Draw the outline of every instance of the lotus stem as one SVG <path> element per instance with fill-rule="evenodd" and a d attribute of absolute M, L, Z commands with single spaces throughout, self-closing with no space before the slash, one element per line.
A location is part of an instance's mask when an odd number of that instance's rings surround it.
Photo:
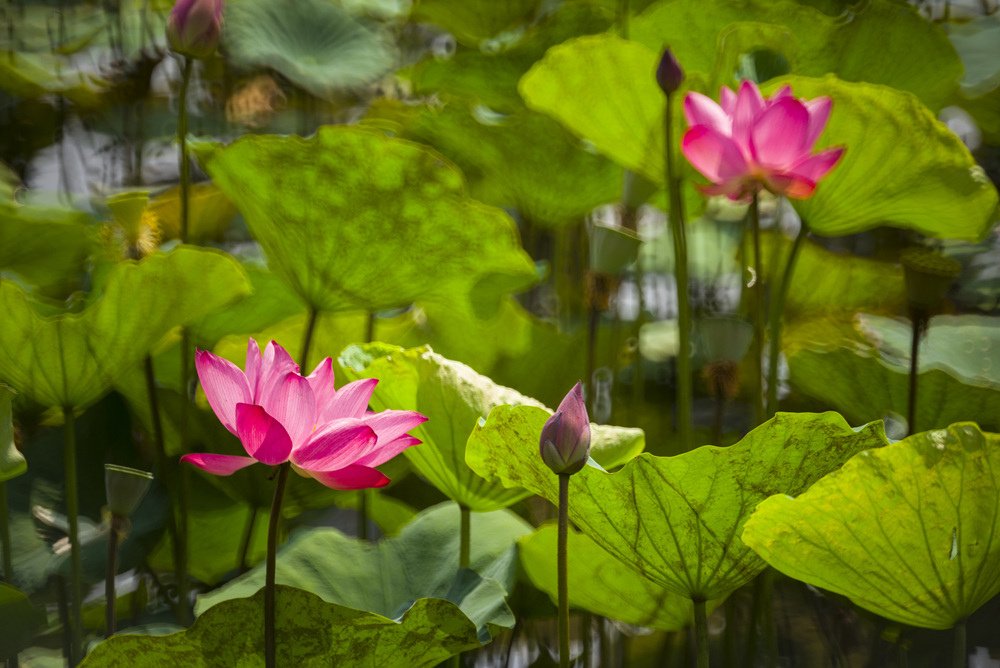
<path fill-rule="evenodd" d="M 116 578 L 118 563 L 118 554 L 121 537 L 121 531 L 127 519 L 118 515 L 112 515 L 109 528 L 105 586 L 105 620 L 106 624 L 105 637 L 111 637 L 116 631 Z"/>
<path fill-rule="evenodd" d="M 370 497 L 372 493 L 370 489 L 358 490 L 357 527 L 358 538 L 362 540 L 369 540 L 369 513 Z M 366 314 L 366 318 L 365 339 L 366 343 L 370 343 L 374 340 L 376 324 L 376 315 L 374 311 L 369 310 Z"/>
<path fill-rule="evenodd" d="M 693 444 L 693 385 L 691 355 L 691 340 L 692 320 L 689 293 L 689 279 L 685 221 L 680 179 L 677 175 L 674 166 L 672 121 L 674 114 L 674 95 L 667 94 L 664 120 L 666 140 L 665 151 L 665 169 L 670 212 L 669 219 L 674 247 L 678 321 L 677 384 L 677 427 L 683 450 L 689 450 Z"/>
<path fill-rule="evenodd" d="M 762 258 L 760 237 L 759 194 L 754 193 L 749 210 L 749 216 L 753 248 L 752 323 L 754 332 L 752 350 L 753 355 L 751 389 L 753 394 L 754 426 L 761 424 L 764 420 L 765 413 L 763 392 L 762 355 L 763 349 L 764 323 L 763 319 L 764 305 Z"/>
<path fill-rule="evenodd" d="M 469 568 L 470 563 L 471 530 L 470 513 L 470 509 L 464 505 L 459 504 L 460 516 L 460 541 L 459 564 L 459 568 Z"/>
<path fill-rule="evenodd" d="M 175 489 L 177 508 L 175 534 L 176 539 L 174 551 L 175 561 L 175 571 L 178 602 L 177 613 L 182 625 L 189 625 L 193 620 L 193 612 L 189 604 L 187 564 L 188 558 L 188 528 L 189 506 L 188 471 L 186 467 L 177 466 L 172 462 L 167 465 L 176 468 Z M 180 392 L 181 398 L 179 421 L 180 425 L 180 448 L 185 454 L 188 450 L 190 409 L 193 399 L 191 391 L 191 351 L 190 332 L 184 327 L 181 332 L 180 348 L 181 360 Z"/>
<path fill-rule="evenodd" d="M 766 407 L 768 416 L 772 416 L 777 412 L 778 404 L 779 366 L 781 343 L 782 319 L 787 297 L 793 277 L 798 256 L 801 250 L 803 242 L 809 231 L 806 221 L 802 219 L 800 228 L 795 238 L 789 255 L 787 259 L 782 277 L 769 312 L 769 323 L 768 327 L 769 339 Z"/>
<path fill-rule="evenodd" d="M 954 643 L 953 660 L 952 664 L 953 668 L 967 668 L 967 640 L 966 623 L 964 619 L 955 625 L 954 630 L 955 634 Z"/>
<path fill-rule="evenodd" d="M 702 598 L 693 596 L 692 600 L 694 611 L 694 619 L 696 643 L 697 661 L 697 668 L 709 668 L 710 664 L 710 654 L 706 607 L 706 601 Z"/>
<path fill-rule="evenodd" d="M 308 359 L 318 318 L 318 310 L 314 307 L 310 307 L 299 359 L 303 372 L 307 373 Z"/>
<path fill-rule="evenodd" d="M 568 548 L 568 505 L 570 476 L 566 474 L 559 474 L 558 540 L 557 547 L 558 597 L 559 660 L 561 668 L 568 668 L 570 664 L 568 578 L 567 566 Z"/>
<path fill-rule="evenodd" d="M 277 543 L 283 497 L 290 464 L 286 462 L 279 466 L 269 520 L 267 543 L 266 572 L 264 596 L 264 628 L 265 662 L 266 668 L 276 668 L 276 655 L 275 596 L 276 592 L 275 579 Z"/>
<path fill-rule="evenodd" d="M 921 335 L 926 322 L 925 316 L 912 309 L 911 314 L 911 341 L 908 398 L 907 426 L 909 435 L 917 433 L 916 415 L 919 373 L 919 352 Z"/>
<path fill-rule="evenodd" d="M 247 521 L 241 541 L 238 556 L 238 570 L 240 574 L 244 573 L 249 569 L 248 558 L 250 545 L 252 544 L 252 538 L 256 523 L 258 511 L 257 506 L 250 506 L 250 514 Z"/>
<path fill-rule="evenodd" d="M 180 184 L 180 227 L 179 231 L 181 243 L 187 243 L 189 236 L 189 217 L 190 163 L 187 139 L 188 129 L 188 113 L 187 106 L 188 93 L 194 60 L 185 56 L 183 60 L 183 65 L 181 86 L 179 91 L 177 136 L 180 150 L 179 166 Z"/>
<path fill-rule="evenodd" d="M 2 550 L 2 559 L 3 575 L 6 582 L 10 584 L 13 580 L 12 548 L 9 520 L 9 510 L 7 490 L 5 481 L 0 481 L 0 550 Z"/>
<path fill-rule="evenodd" d="M 79 541 L 79 512 L 75 428 L 75 418 L 72 407 L 66 406 L 63 408 L 64 424 L 64 455 L 66 510 L 68 521 L 68 537 L 71 548 L 70 571 L 70 590 L 69 621 L 71 633 L 69 664 L 74 667 L 82 657 L 82 576 L 81 547 Z"/>

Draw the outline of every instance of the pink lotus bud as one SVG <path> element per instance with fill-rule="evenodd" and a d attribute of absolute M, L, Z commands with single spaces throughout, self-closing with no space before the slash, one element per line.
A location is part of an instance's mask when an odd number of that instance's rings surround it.
<path fill-rule="evenodd" d="M 554 473 L 571 475 L 581 470 L 588 460 L 590 445 L 590 423 L 583 397 L 581 382 L 578 382 L 565 397 L 556 411 L 545 424 L 542 430 L 540 440 L 540 453 L 544 462 Z"/>
<path fill-rule="evenodd" d="M 670 95 L 679 89 L 684 79 L 684 73 L 679 63 L 669 48 L 665 48 L 656 72 L 656 76 L 657 82 L 661 89 L 666 95 Z"/>
<path fill-rule="evenodd" d="M 206 58 L 214 52 L 220 40 L 223 9 L 223 0 L 177 0 L 169 16 L 167 26 L 167 35 L 170 46 L 176 52 L 195 58 Z"/>

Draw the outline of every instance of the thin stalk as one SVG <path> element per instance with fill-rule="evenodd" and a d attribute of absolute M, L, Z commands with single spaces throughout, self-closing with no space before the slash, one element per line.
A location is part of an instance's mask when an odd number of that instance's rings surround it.
<path fill-rule="evenodd" d="M 69 665 L 74 665 L 73 652 L 72 626 L 67 596 L 65 579 L 61 576 L 52 576 L 56 592 L 58 617 L 63 628 L 62 638 L 63 642 L 63 653 Z"/>
<path fill-rule="evenodd" d="M 175 489 L 177 505 L 175 543 L 175 571 L 178 603 L 177 612 L 183 626 L 193 622 L 193 611 L 190 606 L 188 594 L 188 528 L 189 506 L 188 467 L 176 467 L 177 472 Z M 191 349 L 190 332 L 185 328 L 181 329 L 180 351 L 180 393 L 182 398 L 179 417 L 180 435 L 180 445 L 182 452 L 188 452 L 190 411 L 193 400 L 191 389 Z"/>
<path fill-rule="evenodd" d="M 568 507 L 569 485 L 570 476 L 566 474 L 559 474 L 558 540 L 557 547 L 558 597 L 559 660 L 561 668 L 569 668 L 570 662 L 568 582 L 567 564 L 568 550 L 567 542 L 568 538 Z"/>
<path fill-rule="evenodd" d="M 967 668 L 967 640 L 966 623 L 963 619 L 954 626 L 954 642 L 952 668 Z"/>
<path fill-rule="evenodd" d="M 709 668 L 710 662 L 710 658 L 706 604 L 705 600 L 701 598 L 692 598 L 694 610 L 694 618 L 696 642 L 697 662 L 697 668 Z"/>
<path fill-rule="evenodd" d="M 248 558 L 250 545 L 252 544 L 252 538 L 256 523 L 258 508 L 255 506 L 251 506 L 249 515 L 241 541 L 238 556 L 238 570 L 240 574 L 244 573 L 249 569 Z"/>
<path fill-rule="evenodd" d="M 764 309 L 763 275 L 761 258 L 759 203 L 758 194 L 754 193 L 750 206 L 749 212 L 753 249 L 753 292 L 751 320 L 754 332 L 752 350 L 753 359 L 751 379 L 751 390 L 753 394 L 754 426 L 761 424 L 764 420 L 765 412 L 763 400 L 763 387 L 762 360 L 764 329 L 763 315 Z"/>
<path fill-rule="evenodd" d="M 470 513 L 470 509 L 460 503 L 459 507 L 460 513 L 460 540 L 459 563 L 459 568 L 469 568 L 470 564 L 471 530 Z"/>
<path fill-rule="evenodd" d="M 689 279 L 686 231 L 680 180 L 674 166 L 672 121 L 674 114 L 674 95 L 667 95 L 664 122 L 666 138 L 665 163 L 670 214 L 669 219 L 674 247 L 678 321 L 677 392 L 677 426 L 682 446 L 686 451 L 693 446 L 693 384 L 691 356 L 691 340 L 692 320 L 689 293 Z"/>
<path fill-rule="evenodd" d="M 716 388 L 715 395 L 715 407 L 712 431 L 712 438 L 710 442 L 714 444 L 721 444 L 724 423 L 726 400 L 725 392 L 720 388 Z"/>
<path fill-rule="evenodd" d="M 736 604 L 733 596 L 729 596 L 724 603 L 725 609 L 725 632 L 723 641 L 723 664 L 725 668 L 734 668 L 736 664 L 737 623 Z"/>
<path fill-rule="evenodd" d="M 110 521 L 107 556 L 105 587 L 105 621 L 106 625 L 105 636 L 107 638 L 113 635 L 116 631 L 116 576 L 118 564 L 118 551 L 120 540 L 120 527 L 124 518 L 113 515 Z"/>
<path fill-rule="evenodd" d="M 596 354 L 598 330 L 601 313 L 595 301 L 598 297 L 592 293 L 590 297 L 591 303 L 588 307 L 588 312 L 587 346 L 585 386 L 588 390 L 589 408 L 591 416 L 595 413 L 595 403 L 597 395 L 597 389 L 594 380 L 594 372 L 596 368 Z"/>
<path fill-rule="evenodd" d="M 302 370 L 305 371 L 308 367 L 308 358 L 318 317 L 318 312 L 316 308 L 310 306 L 306 328 L 303 339 L 300 356 L 299 358 Z"/>
<path fill-rule="evenodd" d="M 269 520 L 267 543 L 266 574 L 264 596 L 264 628 L 265 662 L 266 668 L 276 668 L 275 585 L 275 579 L 277 539 L 282 502 L 290 464 L 286 462 L 279 466 Z"/>
<path fill-rule="evenodd" d="M 629 0 L 618 0 L 616 21 L 621 39 L 628 39 L 629 35 Z"/>
<path fill-rule="evenodd" d="M 9 520 L 9 509 L 6 482 L 2 481 L 0 484 L 0 550 L 2 550 L 2 563 L 4 580 L 9 584 L 13 581 L 12 547 Z"/>
<path fill-rule="evenodd" d="M 916 415 L 919 369 L 919 352 L 921 335 L 925 321 L 923 315 L 913 311 L 911 315 L 911 342 L 908 399 L 907 427 L 909 436 L 917 432 Z"/>
<path fill-rule="evenodd" d="M 178 102 L 178 118 L 177 135 L 180 151 L 179 165 L 180 181 L 180 243 L 187 243 L 189 235 L 189 202 L 190 180 L 190 163 L 187 139 L 188 129 L 188 111 L 187 106 L 188 93 L 194 61 L 184 55 L 183 62 L 182 78 Z"/>
<path fill-rule="evenodd" d="M 796 264 L 803 242 L 809 231 L 804 219 L 795 238 L 773 301 L 770 308 L 768 329 L 769 337 L 767 387 L 767 394 L 766 407 L 768 416 L 772 416 L 777 412 L 778 404 L 779 365 L 781 342 L 782 318 L 785 304 L 793 277 Z"/>
<path fill-rule="evenodd" d="M 79 527 L 79 512 L 75 428 L 75 416 L 71 407 L 67 406 L 62 409 L 65 423 L 64 432 L 64 455 L 66 507 L 68 522 L 68 537 L 71 547 L 71 561 L 69 604 L 69 618 L 71 633 L 71 655 L 68 662 L 74 667 L 82 657 L 82 573 L 81 550 L 78 531 Z"/>

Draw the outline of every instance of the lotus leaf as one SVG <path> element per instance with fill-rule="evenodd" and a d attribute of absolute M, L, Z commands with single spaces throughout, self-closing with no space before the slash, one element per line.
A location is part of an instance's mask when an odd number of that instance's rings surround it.
<path fill-rule="evenodd" d="M 775 495 L 760 504 L 746 524 L 742 539 L 773 567 L 797 579 L 845 595 L 861 607 L 893 620 L 919 627 L 945 630 L 960 622 L 1000 592 L 1000 502 L 997 477 L 1000 472 L 1000 436 L 982 432 L 974 423 L 959 423 L 945 429 L 920 433 L 881 449 L 862 452 L 799 496 Z"/>

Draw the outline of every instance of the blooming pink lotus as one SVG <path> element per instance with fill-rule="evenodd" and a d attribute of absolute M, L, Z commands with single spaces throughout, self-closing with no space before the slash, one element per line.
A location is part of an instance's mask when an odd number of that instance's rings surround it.
<path fill-rule="evenodd" d="M 256 462 L 273 466 L 290 462 L 299 473 L 310 476 L 331 488 L 345 490 L 385 486 L 390 480 L 375 468 L 420 441 L 406 432 L 427 420 L 426 416 L 413 411 L 390 410 L 374 413 L 366 410 L 378 379 L 362 379 L 335 390 L 332 361 L 328 356 L 307 378 L 300 375 L 298 365 L 280 345 L 271 340 L 262 355 L 256 340 L 250 338 L 248 347 L 245 372 L 229 361 L 206 351 L 196 351 L 196 369 L 210 406 L 224 426 L 239 438 L 248 456 L 202 453 L 185 455 L 180 459 L 216 475 L 229 475 Z"/>
<path fill-rule="evenodd" d="M 754 82 L 743 81 L 737 94 L 725 86 L 721 88 L 721 105 L 700 93 L 687 93 L 684 103 L 684 113 L 690 127 L 682 139 L 682 151 L 693 166 L 714 183 L 702 189 L 707 194 L 724 195 L 734 200 L 745 200 L 763 188 L 777 194 L 797 199 L 808 198 L 813 194 L 817 184 L 836 164 L 844 153 L 844 147 L 831 148 L 813 155 L 812 149 L 827 123 L 832 104 L 830 98 L 822 97 L 807 101 L 795 98 L 789 86 L 783 87 L 769 99 L 765 99 Z"/>

